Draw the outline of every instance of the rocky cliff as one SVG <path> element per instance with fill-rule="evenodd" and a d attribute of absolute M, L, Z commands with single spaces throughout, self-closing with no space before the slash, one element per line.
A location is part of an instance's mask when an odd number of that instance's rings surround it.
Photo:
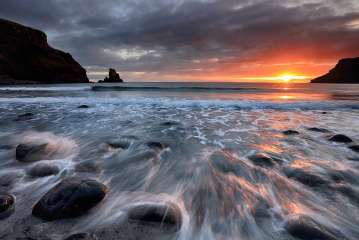
<path fill-rule="evenodd" d="M 336 66 L 326 74 L 311 81 L 311 83 L 338 83 L 359 84 L 359 57 L 357 58 L 349 58 L 340 60 Z"/>
<path fill-rule="evenodd" d="M 89 82 L 86 74 L 86 70 L 67 53 L 61 51 L 53 48 L 48 44 L 46 34 L 38 30 L 27 27 L 4 19 L 0 19 L 0 84 L 36 83 L 84 83 Z"/>

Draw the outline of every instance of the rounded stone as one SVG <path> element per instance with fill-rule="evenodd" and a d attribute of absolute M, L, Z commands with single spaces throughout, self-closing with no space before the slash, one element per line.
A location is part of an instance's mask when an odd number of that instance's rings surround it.
<path fill-rule="evenodd" d="M 87 105 L 81 105 L 77 107 L 80 109 L 86 109 L 90 107 Z"/>
<path fill-rule="evenodd" d="M 329 141 L 335 142 L 346 143 L 351 143 L 352 141 L 353 140 L 345 135 L 341 134 L 336 134 L 338 135 L 335 135 L 329 138 Z"/>
<path fill-rule="evenodd" d="M 326 129 L 322 128 L 314 127 L 310 127 L 312 128 L 308 128 L 309 131 L 323 133 L 329 133 L 330 131 Z"/>
<path fill-rule="evenodd" d="M 36 165 L 29 169 L 29 171 L 27 172 L 29 176 L 34 177 L 44 177 L 58 174 L 60 170 L 57 166 L 44 163 L 40 163 Z"/>
<path fill-rule="evenodd" d="M 287 130 L 282 132 L 284 133 L 282 134 L 287 135 L 297 135 L 300 133 L 298 131 L 292 130 Z"/>
<path fill-rule="evenodd" d="M 137 221 L 146 223 L 152 223 L 165 224 L 172 227 L 176 230 L 180 230 L 182 223 L 182 216 L 181 211 L 179 207 L 173 203 L 151 204 L 143 204 L 135 206 L 129 210 L 128 214 L 128 218 L 133 221 Z"/>
<path fill-rule="evenodd" d="M 154 149 L 159 150 L 163 150 L 163 149 L 167 148 L 167 145 L 160 142 L 156 142 L 155 141 L 151 142 L 148 142 L 147 145 L 148 147 Z"/>
<path fill-rule="evenodd" d="M 273 167 L 275 163 L 274 163 L 273 159 L 265 154 L 261 153 L 259 153 L 248 157 L 249 160 L 254 164 L 261 167 Z"/>
<path fill-rule="evenodd" d="M 352 146 L 348 147 L 353 151 L 359 153 L 359 145 L 354 145 Z"/>
<path fill-rule="evenodd" d="M 69 178 L 62 181 L 44 195 L 34 207 L 32 213 L 33 215 L 42 219 L 50 221 L 58 219 L 71 218 L 77 217 L 82 215 L 102 201 L 106 194 L 108 189 L 105 185 L 94 180 L 84 180 L 77 178 Z"/>
<path fill-rule="evenodd" d="M 286 169 L 285 172 L 286 176 L 289 178 L 296 180 L 296 181 L 301 183 L 310 187 L 318 187 L 326 185 L 330 184 L 329 183 L 326 179 L 322 178 L 322 177 L 310 172 L 307 172 L 301 169 Z"/>
<path fill-rule="evenodd" d="M 15 198 L 13 195 L 7 194 L 0 194 L 0 219 L 4 219 L 8 217 L 13 213 L 15 205 Z"/>
<path fill-rule="evenodd" d="M 299 217 L 289 220 L 286 224 L 285 229 L 293 236 L 299 239 L 307 240 L 311 239 L 320 240 L 336 240 L 337 238 L 330 232 L 328 228 L 322 225 L 315 221 L 311 218 L 306 216 L 299 216 Z"/>
<path fill-rule="evenodd" d="M 17 121 L 26 121 L 31 120 L 34 116 L 34 114 L 32 113 L 27 113 L 19 115 L 18 115 L 16 119 L 14 120 Z"/>
<path fill-rule="evenodd" d="M 47 148 L 48 144 L 46 143 L 36 143 L 38 144 L 32 143 L 25 143 L 23 144 L 19 144 L 16 148 L 16 158 L 18 161 L 25 162 L 33 162 L 43 160 L 46 158 L 47 154 Z"/>
<path fill-rule="evenodd" d="M 98 240 L 98 239 L 95 235 L 87 233 L 76 233 L 78 234 L 74 234 L 70 236 L 63 240 Z"/>

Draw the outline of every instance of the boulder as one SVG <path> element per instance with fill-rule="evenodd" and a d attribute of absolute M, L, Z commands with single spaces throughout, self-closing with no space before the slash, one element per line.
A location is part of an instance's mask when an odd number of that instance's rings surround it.
<path fill-rule="evenodd" d="M 167 146 L 167 145 L 163 143 L 159 142 L 158 142 L 152 141 L 154 142 L 148 142 L 147 145 L 149 148 L 156 150 L 162 150 L 168 147 Z"/>
<path fill-rule="evenodd" d="M 120 78 L 120 76 L 116 71 L 115 69 L 110 68 L 109 71 L 109 76 L 104 79 L 103 81 L 99 81 L 99 82 L 106 83 L 120 83 L 124 81 Z"/>
<path fill-rule="evenodd" d="M 299 239 L 307 240 L 311 239 L 316 240 L 331 240 L 342 239 L 340 238 L 336 238 L 330 230 L 329 228 L 315 221 L 311 218 L 307 216 L 301 216 L 291 219 L 286 223 L 285 228 L 291 235 Z"/>
<path fill-rule="evenodd" d="M 262 167 L 270 167 L 274 166 L 275 162 L 275 160 L 271 158 L 271 157 L 267 155 L 262 153 L 257 153 L 259 154 L 252 155 L 247 158 L 256 165 Z"/>
<path fill-rule="evenodd" d="M 353 151 L 359 153 L 359 145 L 354 145 L 352 146 L 348 147 Z"/>
<path fill-rule="evenodd" d="M 8 217 L 13 213 L 14 209 L 15 202 L 15 198 L 13 195 L 7 194 L 0 194 L 0 219 L 3 219 Z"/>
<path fill-rule="evenodd" d="M 37 202 L 33 209 L 32 213 L 33 215 L 42 219 L 50 221 L 58 219 L 71 218 L 77 217 L 82 215 L 102 201 L 106 194 L 108 189 L 105 185 L 94 180 L 85 180 L 77 178 L 69 178 L 62 181 L 53 188 L 42 197 L 39 202 Z"/>
<path fill-rule="evenodd" d="M 312 80 L 311 83 L 341 83 L 358 84 L 359 82 L 359 57 L 355 58 L 351 58 L 341 59 L 336 66 L 332 69 L 326 74 L 322 76 Z"/>
<path fill-rule="evenodd" d="M 89 82 L 86 74 L 86 70 L 67 53 L 61 51 L 53 48 L 48 44 L 46 34 L 41 31 L 6 20 L 0 18 L 0 84 L 12 84 L 35 83 L 85 83 Z"/>
<path fill-rule="evenodd" d="M 80 109 L 86 109 L 90 107 L 87 105 L 81 105 L 77 107 Z"/>
<path fill-rule="evenodd" d="M 22 114 L 18 116 L 17 117 L 15 120 L 16 121 L 27 121 L 32 119 L 34 115 L 33 113 L 24 113 L 26 114 Z"/>
<path fill-rule="evenodd" d="M 300 133 L 298 131 L 292 130 L 287 130 L 282 132 L 284 133 L 282 134 L 287 135 L 297 135 Z"/>
<path fill-rule="evenodd" d="M 325 179 L 320 176 L 310 172 L 308 172 L 302 169 L 285 169 L 285 173 L 287 177 L 295 180 L 298 182 L 299 182 L 310 187 L 319 187 L 324 185 L 325 186 L 329 184 L 329 182 Z"/>
<path fill-rule="evenodd" d="M 182 216 L 181 211 L 179 207 L 173 203 L 149 204 L 143 204 L 135 206 L 129 210 L 128 215 L 129 220 L 142 222 L 143 223 L 150 223 L 165 224 L 172 227 L 177 231 L 181 228 L 182 222 Z"/>
<path fill-rule="evenodd" d="M 28 172 L 27 172 L 29 176 L 34 177 L 44 177 L 53 175 L 57 175 L 59 173 L 60 169 L 55 165 L 48 164 L 44 163 L 40 163 L 30 168 Z"/>
<path fill-rule="evenodd" d="M 48 143 L 25 143 L 23 144 L 19 144 L 16 148 L 16 158 L 18 161 L 25 162 L 33 162 L 43 160 L 47 157 L 49 153 L 47 150 Z"/>
<path fill-rule="evenodd" d="M 131 142 L 130 142 L 126 140 L 111 140 L 105 143 L 111 148 L 116 149 L 128 149 L 130 146 Z"/>
<path fill-rule="evenodd" d="M 322 128 L 312 127 L 311 128 L 307 128 L 309 131 L 323 133 L 329 133 L 330 131 L 326 129 Z"/>
<path fill-rule="evenodd" d="M 335 135 L 329 138 L 329 141 L 343 143 L 351 143 L 352 141 L 352 139 L 351 139 L 345 135 L 341 134 L 336 134 L 338 135 Z"/>
<path fill-rule="evenodd" d="M 98 239 L 95 235 L 87 233 L 76 233 L 78 234 L 74 234 L 66 238 L 65 240 L 96 240 Z"/>

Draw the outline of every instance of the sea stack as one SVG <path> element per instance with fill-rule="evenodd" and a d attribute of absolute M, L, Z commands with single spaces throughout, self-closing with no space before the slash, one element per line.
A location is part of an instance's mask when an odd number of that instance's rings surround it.
<path fill-rule="evenodd" d="M 77 62 L 73 58 L 70 54 L 53 48 L 48 44 L 46 35 L 44 32 L 6 20 L 0 18 L 0 84 L 15 84 L 38 83 L 48 84 L 57 83 L 88 83 L 89 81 L 86 74 L 86 70 Z"/>
<path fill-rule="evenodd" d="M 123 81 L 120 77 L 120 76 L 116 71 L 115 69 L 110 68 L 109 71 L 109 76 L 107 77 L 102 81 L 99 82 L 106 83 L 122 83 Z"/>
<path fill-rule="evenodd" d="M 311 81 L 311 83 L 340 83 L 355 84 L 359 84 L 359 57 L 355 58 L 348 58 L 340 60 L 336 66 L 326 74 Z"/>

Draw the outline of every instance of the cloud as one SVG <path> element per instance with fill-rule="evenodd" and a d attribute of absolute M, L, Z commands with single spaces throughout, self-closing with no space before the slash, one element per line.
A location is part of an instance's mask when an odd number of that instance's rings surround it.
<path fill-rule="evenodd" d="M 208 72 L 220 74 L 225 71 L 232 74 L 245 75 L 250 73 L 245 70 L 246 66 L 261 65 L 251 70 L 266 72 L 272 64 L 285 64 L 289 62 L 335 62 L 338 58 L 359 55 L 357 44 L 359 40 L 359 4 L 354 0 L 341 1 L 329 0 L 287 0 L 283 1 L 255 0 L 240 1 L 230 0 L 224 1 L 184 0 L 180 1 L 170 0 L 147 1 L 143 0 L 100 1 L 92 0 L 41 0 L 33 1 L 13 0 L 8 2 L 0 1 L 0 16 L 42 29 L 48 33 L 51 44 L 72 53 L 82 64 L 89 67 L 90 71 L 99 72 L 110 66 L 115 67 L 131 76 L 132 71 L 134 77 L 143 76 L 142 72 L 170 76 L 186 72 L 195 76 Z"/>

